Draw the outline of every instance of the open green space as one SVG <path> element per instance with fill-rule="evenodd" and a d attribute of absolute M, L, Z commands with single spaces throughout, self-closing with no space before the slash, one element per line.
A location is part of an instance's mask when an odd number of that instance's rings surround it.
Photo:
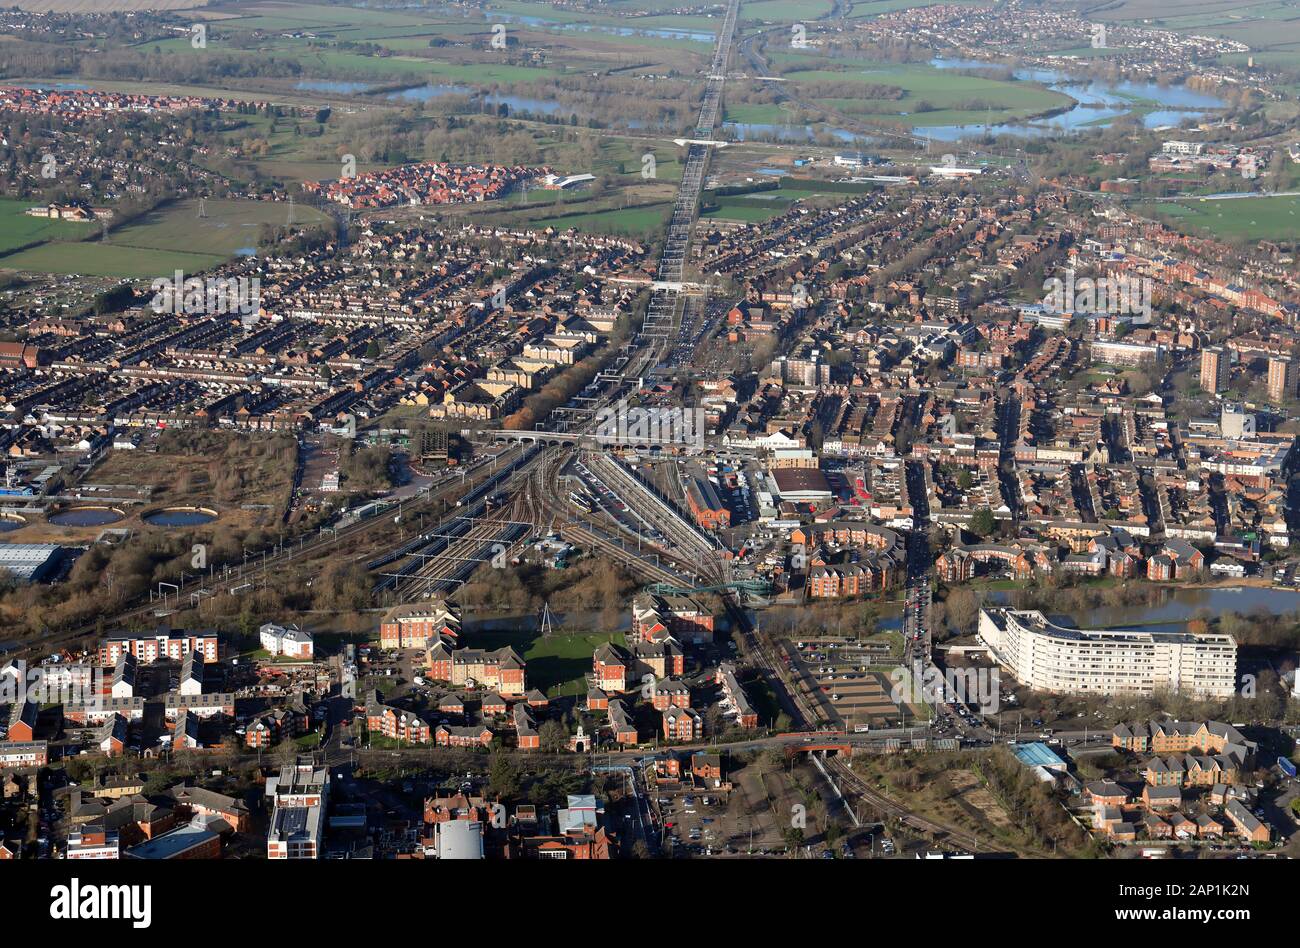
<path fill-rule="evenodd" d="M 802 53 L 774 53 L 772 60 L 796 68 L 784 74 L 794 94 L 850 116 L 925 126 L 987 122 L 996 123 L 1027 118 L 1071 106 L 1074 100 L 1067 95 L 1047 88 L 1038 83 L 965 74 L 959 70 L 938 68 L 925 64 L 880 63 L 863 60 L 844 60 L 840 69 L 828 69 L 824 58 Z M 726 116 L 732 120 L 779 123 L 785 120 L 778 105 L 729 105 Z M 819 97 L 819 88 L 831 84 L 842 88 L 846 84 L 862 84 L 864 95 L 833 95 Z M 870 96 L 872 86 L 901 90 L 901 95 Z"/>
<path fill-rule="evenodd" d="M 1210 233 L 1216 237 L 1258 240 L 1296 240 L 1300 232 L 1300 197 L 1252 197 L 1239 199 L 1221 200 L 1190 199 L 1185 201 L 1165 202 L 1143 206 L 1142 213 L 1154 213 L 1176 226 Z"/>
<path fill-rule="evenodd" d="M 638 237 L 653 233 L 663 227 L 671 211 L 671 204 L 665 203 L 633 208 L 615 209 L 532 220 L 528 226 L 535 228 L 554 227 L 559 230 L 572 228 L 591 233 L 614 234 Z"/>
<path fill-rule="evenodd" d="M 82 223 L 29 216 L 26 212 L 30 207 L 41 206 L 40 201 L 0 199 L 0 254 L 37 242 L 53 240 L 74 240 L 83 236 L 97 234 L 101 228 L 94 222 Z"/>
<path fill-rule="evenodd" d="M 617 639 L 614 633 L 575 633 L 557 632 L 547 639 L 532 630 L 511 630 L 475 631 L 467 636 L 468 644 L 473 648 L 497 649 L 507 646 L 513 647 L 525 661 L 528 687 L 540 688 L 550 697 L 561 695 L 581 695 L 586 693 L 585 674 L 591 670 L 594 651 L 603 644 Z"/>
<path fill-rule="evenodd" d="M 178 269 L 190 273 L 201 272 L 221 262 L 226 258 L 200 254 L 161 250 L 142 253 L 139 248 L 113 245 L 95 241 L 75 243 L 57 242 L 46 243 L 0 259 L 0 265 L 7 269 L 53 273 L 140 279 L 170 276 Z"/>
<path fill-rule="evenodd" d="M 0 258 L 0 266 L 10 269 L 128 278 L 148 278 L 171 275 L 177 269 L 194 274 L 220 264 L 245 248 L 257 247 L 262 224 L 287 225 L 289 212 L 287 203 L 226 200 L 208 200 L 200 218 L 198 201 L 184 201 L 167 204 L 109 234 L 107 242 L 98 239 L 76 242 L 56 238 L 68 236 L 62 230 L 38 233 L 34 239 L 46 239 L 46 243 Z M 327 216 L 313 208 L 297 204 L 293 211 L 295 223 L 304 224 L 326 221 Z M 95 225 L 83 225 L 71 234 L 87 233 L 85 228 Z"/>
<path fill-rule="evenodd" d="M 181 250 L 187 253 L 229 258 L 242 249 L 256 246 L 262 224 L 281 226 L 288 224 L 290 210 L 286 202 L 211 200 L 205 202 L 204 217 L 199 217 L 199 202 L 191 200 L 173 203 L 152 212 L 111 234 L 110 245 L 154 250 Z M 325 222 L 328 216 L 314 208 L 298 204 L 293 207 L 294 222 L 298 225 Z"/>
<path fill-rule="evenodd" d="M 741 19 L 758 19 L 777 22 L 804 22 L 821 18 L 830 13 L 833 7 L 831 0 L 755 0 L 755 2 L 746 2 L 742 4 L 739 15 Z"/>

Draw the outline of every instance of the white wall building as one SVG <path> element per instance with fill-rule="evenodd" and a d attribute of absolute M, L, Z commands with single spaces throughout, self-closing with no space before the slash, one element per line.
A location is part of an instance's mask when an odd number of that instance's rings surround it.
<path fill-rule="evenodd" d="M 1236 674 L 1236 642 L 1230 635 L 1215 633 L 1163 632 L 1144 630 L 1077 630 L 1056 625 L 1040 612 L 997 608 L 980 610 L 979 637 L 997 661 L 1026 686 L 1048 692 L 1078 694 L 1151 694 L 1158 691 L 1182 692 L 1201 697 L 1227 698 L 1234 694 Z"/>
<path fill-rule="evenodd" d="M 311 659 L 314 653 L 313 637 L 311 633 L 295 625 L 281 626 L 274 623 L 267 623 L 259 628 L 260 646 L 274 656 L 283 655 L 290 658 Z"/>

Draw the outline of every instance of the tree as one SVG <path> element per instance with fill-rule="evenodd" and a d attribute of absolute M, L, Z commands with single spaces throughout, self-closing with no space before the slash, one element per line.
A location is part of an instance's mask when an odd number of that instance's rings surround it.
<path fill-rule="evenodd" d="M 974 534 L 980 537 L 986 537 L 993 533 L 996 527 L 996 522 L 992 512 L 989 508 L 985 507 L 976 511 L 971 520 L 968 529 Z"/>
<path fill-rule="evenodd" d="M 556 720 L 547 720 L 541 724 L 538 731 L 539 735 L 539 741 L 541 749 L 549 753 L 556 753 L 567 749 L 569 735 L 563 724 Z"/>
<path fill-rule="evenodd" d="M 489 765 L 489 791 L 496 798 L 511 798 L 518 795 L 520 788 L 520 779 L 518 771 L 513 761 L 503 753 L 492 753 Z"/>
<path fill-rule="evenodd" d="M 946 612 L 949 625 L 958 631 L 967 632 L 973 628 L 978 615 L 978 604 L 974 595 L 971 590 L 963 587 L 952 589 L 945 600 Z"/>

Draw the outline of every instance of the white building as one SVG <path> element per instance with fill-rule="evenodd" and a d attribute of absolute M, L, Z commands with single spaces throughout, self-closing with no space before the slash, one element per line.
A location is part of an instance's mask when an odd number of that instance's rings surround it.
<path fill-rule="evenodd" d="M 314 653 L 312 634 L 296 625 L 281 626 L 274 623 L 265 623 L 259 630 L 261 647 L 273 656 L 283 655 L 290 658 L 311 659 Z"/>
<path fill-rule="evenodd" d="M 328 789 L 328 772 L 309 758 L 300 758 L 293 764 L 282 767 L 279 776 L 267 778 L 265 794 L 275 802 L 268 832 L 267 853 L 269 859 L 318 859 L 321 855 Z"/>
<path fill-rule="evenodd" d="M 1040 612 L 998 608 L 980 610 L 979 637 L 999 664 L 1026 686 L 1048 692 L 1078 694 L 1151 694 L 1158 691 L 1184 692 L 1199 697 L 1228 698 L 1234 694 L 1236 673 L 1236 642 L 1230 635 L 1216 633 L 1164 632 L 1145 630 L 1084 630 L 1059 627 Z"/>
<path fill-rule="evenodd" d="M 83 827 L 72 832 L 68 837 L 65 858 L 69 860 L 116 860 L 120 858 L 120 848 L 118 832 L 106 831 L 92 827 Z"/>
<path fill-rule="evenodd" d="M 203 695 L 204 670 L 205 666 L 203 655 L 197 652 L 188 652 L 182 661 L 180 677 L 177 690 L 180 695 L 187 696 Z"/>

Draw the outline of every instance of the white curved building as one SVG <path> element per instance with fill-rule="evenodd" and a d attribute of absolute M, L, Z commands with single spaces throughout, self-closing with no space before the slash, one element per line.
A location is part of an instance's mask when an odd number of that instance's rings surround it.
<path fill-rule="evenodd" d="M 1124 630 L 1085 630 L 1062 627 L 1052 622 L 1041 612 L 997 608 L 980 610 L 979 636 L 998 663 L 1026 686 L 1047 692 L 1077 694 L 1149 694 L 1160 691 L 1182 692 L 1200 697 L 1228 698 L 1234 694 L 1236 673 L 1236 642 L 1230 635 L 1217 633 L 1199 634 L 1136 629 Z"/>

